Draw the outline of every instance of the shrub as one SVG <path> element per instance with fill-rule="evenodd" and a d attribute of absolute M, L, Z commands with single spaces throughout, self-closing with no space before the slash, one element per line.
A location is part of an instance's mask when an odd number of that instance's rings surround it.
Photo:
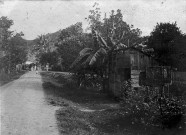
<path fill-rule="evenodd" d="M 99 91 L 101 91 L 103 89 L 102 82 L 103 82 L 103 78 L 102 78 L 99 76 L 95 74 L 87 73 L 89 74 L 79 73 L 75 73 L 77 74 L 73 74 L 72 78 L 76 83 L 78 86 L 82 88 L 82 87 L 87 88 L 95 88 Z"/>
<path fill-rule="evenodd" d="M 130 84 L 132 82 L 128 81 L 124 82 L 122 87 L 123 93 L 123 97 L 121 102 L 122 104 L 126 109 L 126 113 L 132 116 L 132 122 L 143 123 L 141 124 L 157 126 L 165 128 L 173 128 L 181 125 L 184 123 L 181 123 L 184 115 L 185 105 L 185 104 L 184 100 L 173 97 L 169 98 L 164 96 L 160 98 L 160 94 L 152 91 L 156 91 L 154 89 L 147 87 L 143 87 L 136 89 L 132 88 Z"/>
<path fill-rule="evenodd" d="M 167 128 L 171 128 L 176 127 L 176 126 L 182 123 L 180 123 L 184 115 L 184 101 L 180 99 L 178 101 L 178 99 L 174 97 L 175 98 L 163 98 L 162 101 L 162 114 L 160 118 L 161 118 L 161 122 L 163 127 Z"/>

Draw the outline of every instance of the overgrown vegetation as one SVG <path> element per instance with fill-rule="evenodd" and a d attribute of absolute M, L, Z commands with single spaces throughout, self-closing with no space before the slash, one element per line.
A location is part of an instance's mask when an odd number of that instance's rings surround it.
<path fill-rule="evenodd" d="M 52 80 L 64 85 L 59 86 L 52 82 L 46 82 L 43 84 L 44 90 L 48 103 L 52 105 L 61 106 L 61 109 L 56 111 L 56 116 L 58 123 L 59 130 L 61 134 L 93 134 L 97 135 L 106 134 L 110 135 L 113 134 L 123 135 L 121 134 L 134 135 L 138 134 L 141 135 L 150 135 L 148 134 L 157 135 L 174 135 L 176 134 L 181 135 L 185 135 L 185 116 L 183 108 L 185 108 L 184 104 L 185 104 L 182 100 L 173 98 L 171 99 L 163 98 L 162 101 L 166 101 L 162 105 L 164 115 L 160 115 L 159 104 L 157 93 L 151 94 L 154 92 L 149 89 L 149 93 L 143 88 L 139 90 L 135 89 L 130 89 L 130 82 L 123 84 L 125 91 L 123 101 L 117 102 L 107 96 L 107 94 L 101 92 L 96 89 L 92 88 L 78 88 L 74 81 L 72 80 L 71 75 L 59 74 L 54 75 L 47 73 L 42 72 L 42 78 L 48 77 Z M 182 115 L 183 120 L 179 121 L 179 117 Z"/>
<path fill-rule="evenodd" d="M 3 17 L 0 18 L 0 48 L 1 52 L 0 57 L 0 71 L 4 72 L 8 74 L 9 74 L 15 71 L 15 66 L 18 64 L 24 63 L 26 61 L 27 57 L 27 48 L 26 41 L 22 38 L 23 34 L 22 32 L 18 33 L 14 33 L 13 31 L 10 31 L 10 28 L 13 24 L 13 20 L 8 19 L 8 18 L 3 16 Z"/>
<path fill-rule="evenodd" d="M 101 90 L 108 89 L 108 80 L 111 73 L 115 72 L 112 65 L 118 50 L 125 51 L 132 47 L 138 47 L 142 50 L 152 47 L 154 51 L 150 55 L 156 59 L 160 65 L 164 65 L 176 68 L 180 71 L 185 71 L 186 67 L 186 50 L 185 45 L 186 41 L 186 37 L 178 27 L 176 23 L 163 23 L 157 24 L 149 37 L 141 37 L 141 31 L 123 20 L 123 15 L 119 9 L 116 11 L 112 10 L 109 15 L 102 16 L 98 3 L 96 3 L 90 11 L 90 15 L 86 18 L 89 23 L 88 29 L 91 33 L 83 33 L 82 23 L 79 22 L 64 29 L 59 31 L 52 39 L 50 34 L 46 35 L 41 35 L 36 39 L 31 51 L 36 55 L 36 61 L 43 65 L 49 64 L 52 70 L 57 71 L 71 71 L 73 75 L 66 79 L 67 75 L 60 76 L 48 77 L 54 79 L 56 82 L 46 82 L 42 85 L 49 104 L 63 106 L 63 108 L 57 111 L 56 115 L 58 120 L 61 133 L 70 134 L 150 134 L 154 132 L 158 134 L 166 134 L 162 131 L 168 130 L 167 134 L 174 130 L 174 133 L 182 134 L 185 130 L 185 115 L 186 104 L 184 98 L 177 94 L 179 90 L 183 92 L 186 87 L 179 85 L 172 85 L 171 89 L 175 90 L 175 96 L 171 96 L 163 95 L 159 92 L 160 88 L 141 87 L 137 89 L 131 87 L 131 82 L 125 79 L 121 90 L 120 104 L 108 98 L 107 93 L 103 93 Z M 6 17 L 0 17 L 0 48 L 3 52 L 4 56 L 0 58 L 0 70 L 11 75 L 15 70 L 15 65 L 26 61 L 27 51 L 26 41 L 22 39 L 23 33 L 18 33 L 14 34 L 10 29 L 14 22 Z M 42 72 L 42 77 L 46 77 L 47 73 Z M 0 76 L 1 80 L 9 77 L 5 76 Z M 60 86 L 56 86 L 56 84 L 63 82 Z M 117 103 L 117 107 L 110 106 Z"/>
<path fill-rule="evenodd" d="M 123 90 L 122 88 L 123 94 L 122 103 L 126 109 L 129 114 L 133 115 L 133 120 L 138 123 L 141 122 L 141 123 L 146 125 L 157 126 L 161 128 L 176 128 L 180 129 L 185 128 L 185 119 L 184 121 L 186 105 L 185 104 L 185 100 L 180 96 L 179 98 L 175 96 L 170 97 L 165 94 L 162 97 L 159 92 L 160 90 L 161 89 L 157 87 L 155 90 L 153 87 L 142 87 L 139 89 L 134 90 L 136 89 L 130 87 L 130 80 L 127 84 L 126 81 L 123 85 Z"/>
<path fill-rule="evenodd" d="M 76 23 L 76 24 L 69 27 L 61 31 L 60 35 L 59 36 L 59 42 L 56 44 L 58 53 L 59 53 L 63 60 L 62 66 L 63 65 L 65 70 L 68 71 L 69 71 L 69 68 L 72 63 L 76 58 L 78 54 L 83 48 L 90 47 L 92 46 L 92 39 L 91 35 L 87 33 L 83 33 L 82 24 L 83 23 Z"/>
<path fill-rule="evenodd" d="M 185 67 L 186 63 L 185 62 L 186 56 L 185 58 L 186 50 L 185 42 L 186 44 L 186 35 L 180 30 L 175 21 L 175 23 L 158 23 L 155 27 L 148 39 L 147 45 L 152 48 L 154 49 L 154 53 L 153 53 L 156 59 L 163 65 L 170 66 L 174 68 L 176 68 L 180 71 L 185 71 L 186 68 Z"/>
<path fill-rule="evenodd" d="M 0 86 L 4 85 L 10 82 L 19 78 L 24 74 L 25 74 L 26 71 L 22 71 L 20 72 L 12 72 L 9 74 L 7 74 L 3 72 L 0 74 Z"/>
<path fill-rule="evenodd" d="M 133 25 L 129 25 L 124 21 L 123 20 L 123 14 L 122 16 L 121 10 L 117 10 L 116 14 L 112 9 L 111 13 L 108 18 L 105 16 L 103 20 L 101 18 L 101 13 L 97 3 L 95 3 L 94 8 L 93 10 L 90 10 L 90 14 L 87 19 L 89 21 L 90 25 L 89 29 L 92 31 L 93 45 L 95 45 L 90 48 L 85 48 L 80 51 L 78 56 L 71 66 L 71 71 L 75 73 L 78 76 L 79 80 L 79 86 L 83 82 L 87 80 L 87 75 L 93 78 L 96 76 L 97 78 L 101 78 L 100 82 L 102 86 L 103 89 L 106 89 L 108 82 L 108 78 L 109 74 L 112 72 L 111 66 L 113 61 L 111 60 L 115 58 L 117 51 L 118 50 L 122 50 L 124 51 L 141 43 L 145 40 L 144 39 L 140 37 L 141 33 L 141 31 L 137 28 L 138 29 L 133 28 Z"/>
<path fill-rule="evenodd" d="M 71 70 L 74 72 L 77 77 L 79 86 L 84 85 L 87 87 L 91 87 L 88 85 L 96 86 L 92 83 L 94 83 L 96 79 L 100 81 L 99 85 L 104 89 L 108 83 L 106 80 L 108 80 L 109 75 L 112 71 L 110 65 L 115 54 L 117 50 L 122 50 L 124 51 L 131 47 L 135 47 L 141 44 L 147 44 L 147 48 L 153 48 L 154 52 L 150 55 L 158 61 L 160 65 L 164 65 L 169 66 L 172 68 L 182 68 L 177 64 L 179 63 L 176 59 L 184 60 L 184 56 L 183 45 L 185 40 L 184 36 L 175 23 L 174 24 L 166 23 L 157 24 L 155 28 L 150 37 L 140 38 L 141 31 L 138 29 L 133 29 L 133 26 L 128 25 L 127 23 L 123 21 L 123 16 L 120 10 L 117 10 L 116 15 L 112 9 L 110 16 L 107 19 L 106 14 L 103 21 L 101 21 L 101 14 L 100 10 L 95 3 L 95 9 L 90 10 L 90 14 L 87 19 L 89 21 L 93 39 L 93 48 L 85 48 L 80 51 L 78 56 L 71 66 Z M 123 91 L 123 102 L 128 113 L 133 116 L 133 122 L 139 123 L 140 122 L 143 124 L 153 126 L 157 126 L 165 128 L 175 128 L 178 124 L 180 129 L 186 127 L 183 120 L 185 109 L 185 104 L 184 100 L 179 99 L 179 100 L 175 97 L 169 97 L 163 96 L 158 93 L 149 95 L 145 94 L 148 91 L 143 87 L 137 92 L 130 86 L 125 87 Z M 144 47 L 141 48 L 143 51 Z"/>

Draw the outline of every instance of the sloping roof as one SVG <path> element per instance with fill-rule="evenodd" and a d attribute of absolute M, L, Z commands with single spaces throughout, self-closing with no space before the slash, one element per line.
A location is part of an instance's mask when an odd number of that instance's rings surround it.
<path fill-rule="evenodd" d="M 150 49 L 140 49 L 134 46 L 130 46 L 132 47 L 123 48 L 115 50 L 116 51 L 120 51 L 121 50 L 125 51 L 130 50 L 134 50 L 144 54 L 145 55 L 149 57 L 154 57 L 149 53 L 147 52 L 151 52 L 154 50 Z"/>
<path fill-rule="evenodd" d="M 149 57 L 154 57 L 148 52 L 152 52 L 154 50 L 150 49 L 146 49 L 142 50 L 135 47 L 131 47 L 130 49 L 137 51 Z"/>

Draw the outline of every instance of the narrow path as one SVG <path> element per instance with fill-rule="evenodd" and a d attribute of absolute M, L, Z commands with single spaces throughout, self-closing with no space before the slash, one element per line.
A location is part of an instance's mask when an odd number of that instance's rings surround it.
<path fill-rule="evenodd" d="M 25 74 L 20 78 L 19 79 L 0 87 L 0 110 L 1 120 L 0 118 L 1 126 L 1 134 L 4 135 L 58 135 L 58 131 L 55 116 L 55 110 L 58 108 L 48 105 L 46 101 L 45 103 L 45 99 L 44 92 L 42 86 L 41 76 L 37 74 L 34 72 L 29 72 Z"/>

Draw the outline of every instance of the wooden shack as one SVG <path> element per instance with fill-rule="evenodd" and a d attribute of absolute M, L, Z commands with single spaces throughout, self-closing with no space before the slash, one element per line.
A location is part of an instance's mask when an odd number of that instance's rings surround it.
<path fill-rule="evenodd" d="M 135 48 L 131 48 L 130 51 L 131 68 L 132 70 L 136 70 L 143 71 L 148 67 L 155 66 L 153 65 L 158 65 L 157 61 L 154 60 L 154 58 L 152 58 L 152 56 L 145 52 L 141 50 Z"/>
<path fill-rule="evenodd" d="M 123 82 L 128 80 L 131 79 L 131 73 L 132 70 L 143 71 L 148 67 L 154 66 L 154 65 L 158 63 L 149 55 L 142 51 L 132 47 L 124 51 L 121 50 L 116 53 L 114 58 L 113 56 L 112 58 L 112 62 L 111 71 L 109 74 L 109 93 L 115 97 L 120 97 L 123 92 L 122 91 L 122 84 Z"/>

